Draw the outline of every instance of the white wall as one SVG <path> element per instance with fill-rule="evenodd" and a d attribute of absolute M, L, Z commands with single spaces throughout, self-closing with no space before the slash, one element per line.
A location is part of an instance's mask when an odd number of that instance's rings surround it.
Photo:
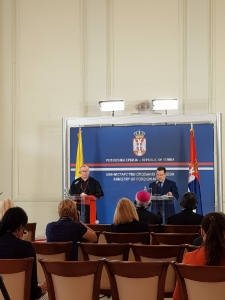
<path fill-rule="evenodd" d="M 37 233 L 42 235 L 48 222 L 57 219 L 57 205 L 61 198 L 62 172 L 62 135 L 61 131 L 62 117 L 96 117 L 109 114 L 99 112 L 98 101 L 106 99 L 125 99 L 126 110 L 115 115 L 130 115 L 136 112 L 135 105 L 147 99 L 171 97 L 179 99 L 179 113 L 190 114 L 224 112 L 225 76 L 224 58 L 225 48 L 224 27 L 225 2 L 220 0 L 64 0 L 0 0 L 0 163 L 1 167 L 0 178 L 0 190 L 4 190 L 3 198 L 11 198 L 28 212 L 30 222 L 38 222 Z"/>

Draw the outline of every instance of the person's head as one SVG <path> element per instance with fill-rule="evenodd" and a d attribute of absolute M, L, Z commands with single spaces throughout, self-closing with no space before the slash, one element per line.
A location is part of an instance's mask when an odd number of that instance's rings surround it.
<path fill-rule="evenodd" d="M 146 208 L 150 206 L 151 197 L 149 193 L 148 192 L 143 190 L 144 191 L 140 191 L 136 194 L 134 203 L 136 207 L 142 207 Z"/>
<path fill-rule="evenodd" d="M 121 198 L 117 204 L 114 215 L 114 219 L 113 220 L 114 224 L 118 225 L 119 224 L 123 224 L 131 222 L 136 220 L 137 222 L 139 219 L 139 218 L 135 208 L 133 204 L 130 200 L 126 198 Z"/>
<path fill-rule="evenodd" d="M 225 250 L 225 215 L 221 212 L 212 212 L 210 213 L 206 214 L 202 221 L 201 228 L 201 233 L 203 237 L 203 242 L 204 240 L 203 246 L 205 247 L 206 253 L 206 265 L 220 265 L 221 259 L 223 254 Z"/>
<path fill-rule="evenodd" d="M 9 208 L 5 213 L 2 219 L 0 226 L 0 236 L 1 236 L 7 232 L 13 233 L 16 234 L 17 237 L 22 237 L 23 235 L 24 230 L 26 229 L 26 225 L 28 221 L 28 217 L 25 211 L 20 207 L 12 207 L 14 208 Z"/>
<path fill-rule="evenodd" d="M 188 192 L 184 194 L 183 195 L 180 202 L 180 206 L 185 209 L 193 210 L 196 209 L 198 201 L 197 195 L 196 194 L 191 192 Z"/>
<path fill-rule="evenodd" d="M 156 171 L 156 180 L 160 182 L 163 182 L 165 180 L 166 176 L 166 168 L 162 167 L 158 167 Z"/>
<path fill-rule="evenodd" d="M 7 199 L 0 201 L 0 221 L 1 221 L 5 213 L 8 209 L 13 207 L 15 206 L 12 200 L 8 199 Z"/>
<path fill-rule="evenodd" d="M 70 220 L 76 221 L 78 220 L 77 209 L 76 211 L 76 206 L 75 202 L 69 199 L 65 199 L 60 202 L 58 206 L 58 213 L 60 218 L 62 217 L 66 217 L 72 219 Z"/>
<path fill-rule="evenodd" d="M 81 166 L 80 170 L 81 178 L 85 180 L 86 179 L 88 179 L 90 172 L 89 167 L 85 165 Z"/>

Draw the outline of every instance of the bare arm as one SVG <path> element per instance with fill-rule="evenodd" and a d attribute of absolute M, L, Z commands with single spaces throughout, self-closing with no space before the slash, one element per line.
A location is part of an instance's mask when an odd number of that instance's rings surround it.
<path fill-rule="evenodd" d="M 81 223 L 87 228 L 87 232 L 81 237 L 91 242 L 96 242 L 97 240 L 98 239 L 96 234 L 95 231 L 94 231 L 85 224 L 84 223 L 80 221 L 80 223 Z"/>

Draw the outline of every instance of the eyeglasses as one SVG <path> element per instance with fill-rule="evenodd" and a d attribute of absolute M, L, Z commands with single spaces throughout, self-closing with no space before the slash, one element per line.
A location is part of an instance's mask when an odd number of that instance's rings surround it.
<path fill-rule="evenodd" d="M 26 234 L 27 232 L 27 230 L 25 226 L 23 228 L 23 234 Z"/>

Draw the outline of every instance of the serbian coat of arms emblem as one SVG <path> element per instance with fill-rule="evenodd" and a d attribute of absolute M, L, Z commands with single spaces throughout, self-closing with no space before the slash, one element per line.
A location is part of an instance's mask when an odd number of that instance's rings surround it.
<path fill-rule="evenodd" d="M 134 137 L 133 140 L 133 151 L 136 156 L 143 156 L 146 152 L 146 138 L 144 138 L 145 132 L 139 130 L 139 131 L 134 132 L 135 139 Z"/>

